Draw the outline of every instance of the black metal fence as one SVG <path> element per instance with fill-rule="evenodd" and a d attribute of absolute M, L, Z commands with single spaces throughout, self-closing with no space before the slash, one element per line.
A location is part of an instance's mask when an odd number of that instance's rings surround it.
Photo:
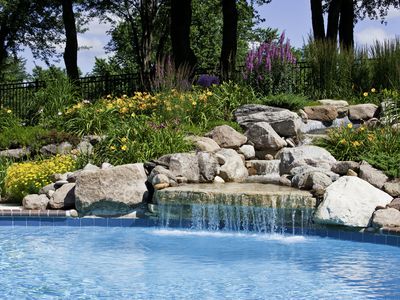
<path fill-rule="evenodd" d="M 124 94 L 131 95 L 136 91 L 145 89 L 139 74 L 122 74 L 120 75 L 94 76 L 83 77 L 78 80 L 77 85 L 81 98 L 90 101 L 94 101 L 109 94 L 119 96 Z M 26 117 L 27 102 L 34 101 L 34 94 L 46 86 L 50 82 L 40 81 L 34 81 L 32 82 L 13 82 L 0 84 L 0 108 L 10 108 L 16 115 Z M 293 69 L 293 79 L 288 84 L 287 90 L 299 93 L 313 86 L 309 81 L 310 76 L 308 76 L 309 70 L 308 64 L 304 62 L 299 62 Z M 243 69 L 238 69 L 235 77 L 242 77 Z M 197 74 L 205 74 L 204 70 L 198 70 Z"/>

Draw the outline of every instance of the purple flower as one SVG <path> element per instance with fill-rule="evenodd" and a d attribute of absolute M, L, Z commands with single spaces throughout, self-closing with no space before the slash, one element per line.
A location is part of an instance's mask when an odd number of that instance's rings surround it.
<path fill-rule="evenodd" d="M 219 78 L 216 76 L 205 74 L 201 74 L 203 75 L 200 75 L 198 80 L 197 83 L 199 85 L 206 88 L 209 87 L 214 84 L 216 85 L 220 84 Z"/>

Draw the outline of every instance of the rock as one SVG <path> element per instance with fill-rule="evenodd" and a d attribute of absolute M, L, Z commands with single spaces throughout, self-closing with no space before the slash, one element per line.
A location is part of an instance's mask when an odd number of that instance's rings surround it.
<path fill-rule="evenodd" d="M 288 145 L 275 131 L 268 123 L 264 122 L 257 122 L 259 123 L 250 124 L 245 134 L 249 141 L 253 142 L 255 150 L 278 150 Z"/>
<path fill-rule="evenodd" d="M 322 188 L 326 188 L 333 183 L 329 176 L 322 172 L 306 172 L 304 173 L 299 173 L 297 174 L 293 177 L 291 182 L 293 187 L 310 190 L 312 189 L 314 185 L 318 185 L 322 187 Z"/>
<path fill-rule="evenodd" d="M 340 178 L 329 186 L 326 190 L 323 201 L 317 209 L 314 216 L 314 221 L 319 224 L 324 224 L 343 225 L 353 227 L 367 227 L 371 217 L 377 206 L 385 206 L 392 201 L 392 197 L 384 192 L 376 188 L 367 182 L 357 177 L 345 176 Z"/>
<path fill-rule="evenodd" d="M 304 123 L 307 123 L 308 121 L 308 116 L 304 110 L 303 109 L 299 109 L 298 112 L 298 114 Z"/>
<path fill-rule="evenodd" d="M 268 175 L 275 174 L 279 177 L 279 169 L 280 161 L 278 160 L 249 160 L 251 161 L 247 161 L 245 165 L 249 169 L 251 169 L 256 173 L 251 175 Z"/>
<path fill-rule="evenodd" d="M 151 183 L 153 182 L 153 178 L 157 176 L 158 175 L 165 175 L 168 179 L 170 181 L 168 181 L 171 185 L 171 182 L 177 182 L 177 177 L 169 170 L 161 166 L 157 166 L 154 168 L 153 169 L 148 177 L 148 181 Z M 158 182 L 156 183 L 162 183 L 160 182 L 162 181 Z"/>
<path fill-rule="evenodd" d="M 358 177 L 358 174 L 354 171 L 351 169 L 349 169 L 346 174 L 348 176 L 353 176 Z"/>
<path fill-rule="evenodd" d="M 51 179 L 53 182 L 62 181 L 67 181 L 68 175 L 67 173 L 63 174 L 56 173 L 52 175 L 51 174 Z"/>
<path fill-rule="evenodd" d="M 248 138 L 231 127 L 227 125 L 221 125 L 223 126 L 218 126 L 214 128 L 211 132 L 209 132 L 206 136 L 214 140 L 220 147 L 225 148 L 230 148 L 237 149 L 242 145 L 246 143 L 247 139 Z"/>
<path fill-rule="evenodd" d="M 110 169 L 101 170 L 101 169 L 82 172 L 77 178 L 75 190 L 76 204 L 76 208 L 80 213 L 103 216 L 113 216 L 126 214 L 130 212 L 139 204 L 146 200 L 148 192 L 145 183 L 147 179 L 143 165 L 138 163 L 118 166 Z"/>
<path fill-rule="evenodd" d="M 69 174 L 71 175 L 67 175 L 67 180 L 69 183 L 73 183 L 76 182 L 76 179 L 82 171 L 83 170 L 78 170 L 76 171 Z"/>
<path fill-rule="evenodd" d="M 50 207 L 54 209 L 70 209 L 75 208 L 75 183 L 69 183 L 65 184 L 55 191 L 51 198 L 49 202 Z"/>
<path fill-rule="evenodd" d="M 170 179 L 169 179 L 167 175 L 163 174 L 158 174 L 154 176 L 151 181 L 152 184 L 155 188 L 155 185 L 160 184 L 167 184 L 169 186 Z"/>
<path fill-rule="evenodd" d="M 296 136 L 300 129 L 301 123 L 302 123 L 301 119 L 297 114 L 286 109 L 262 105 L 248 104 L 249 105 L 244 105 L 238 108 L 234 113 L 237 122 L 242 126 L 247 127 L 252 124 L 259 122 L 264 122 L 269 123 L 279 136 L 287 137 Z"/>
<path fill-rule="evenodd" d="M 79 216 L 78 212 L 74 209 L 72 209 L 68 211 L 68 213 L 70 217 L 75 218 L 79 217 Z"/>
<path fill-rule="evenodd" d="M 57 145 L 55 144 L 51 144 L 41 147 L 41 149 L 39 151 L 41 154 L 47 156 L 52 155 L 56 155 L 57 153 Z"/>
<path fill-rule="evenodd" d="M 358 105 L 353 105 L 349 106 L 349 119 L 352 121 L 356 121 L 367 120 L 372 118 L 376 115 L 378 108 L 378 106 L 374 104 L 356 104 Z"/>
<path fill-rule="evenodd" d="M 104 135 L 103 137 L 96 135 L 86 135 L 88 136 L 83 136 L 82 141 L 88 142 L 93 145 L 95 145 L 102 141 L 105 137 Z"/>
<path fill-rule="evenodd" d="M 388 181 L 388 177 L 381 171 L 374 168 L 369 164 L 367 162 L 363 161 L 360 166 L 359 177 L 364 180 L 365 180 L 376 187 L 380 189 L 382 189 L 383 185 Z"/>
<path fill-rule="evenodd" d="M 49 202 L 49 199 L 46 195 L 42 194 L 40 195 L 36 194 L 32 194 L 24 197 L 22 202 L 24 209 L 29 210 L 44 210 L 46 209 Z"/>
<path fill-rule="evenodd" d="M 395 198 L 397 199 L 392 200 L 392 202 L 387 205 L 387 207 L 396 209 L 400 211 L 400 198 Z"/>
<path fill-rule="evenodd" d="M 324 99 L 316 101 L 322 105 L 327 106 L 329 105 L 337 107 L 345 107 L 349 106 L 348 102 L 344 100 L 337 100 L 328 99 Z"/>
<path fill-rule="evenodd" d="M 154 187 L 155 190 L 159 190 L 164 189 L 170 186 L 169 183 L 157 183 L 159 184 L 155 184 Z"/>
<path fill-rule="evenodd" d="M 386 208 L 388 209 L 383 209 L 375 211 L 373 215 L 372 224 L 372 226 L 376 228 L 389 227 L 400 227 L 400 211 L 396 209 L 392 208 Z"/>
<path fill-rule="evenodd" d="M 187 153 L 178 153 L 172 155 L 170 159 L 169 165 L 169 169 L 173 175 L 178 176 L 182 176 L 187 178 L 188 182 L 199 182 L 200 178 L 200 171 L 197 156 L 193 154 Z"/>
<path fill-rule="evenodd" d="M 384 183 L 383 188 L 384 191 L 389 194 L 393 197 L 399 197 L 400 195 L 400 181 L 391 181 L 393 182 L 388 182 Z"/>
<path fill-rule="evenodd" d="M 216 153 L 216 157 L 219 164 L 222 165 L 226 163 L 226 161 L 225 156 L 224 156 L 220 154 Z"/>
<path fill-rule="evenodd" d="M 392 129 L 397 132 L 400 131 L 400 123 L 397 123 L 392 125 Z"/>
<path fill-rule="evenodd" d="M 185 177 L 176 177 L 176 182 L 179 184 L 184 184 L 188 182 L 187 178 Z"/>
<path fill-rule="evenodd" d="M 49 184 L 43 187 L 39 190 L 39 194 L 48 194 L 50 190 L 51 191 L 55 191 L 55 188 L 54 183 L 50 183 L 52 184 Z"/>
<path fill-rule="evenodd" d="M 292 169 L 291 169 L 290 173 L 293 177 L 294 176 L 302 174 L 317 172 L 322 173 L 328 176 L 332 181 L 336 181 L 340 176 L 337 174 L 327 169 L 316 167 L 311 166 L 307 165 L 303 165 L 301 166 L 296 167 Z"/>
<path fill-rule="evenodd" d="M 14 159 L 18 159 L 29 156 L 31 153 L 29 149 L 30 148 L 20 148 L 18 149 L 12 149 L 0 151 L 0 157 L 4 157 Z"/>
<path fill-rule="evenodd" d="M 290 178 L 289 180 L 287 176 L 283 175 L 282 175 L 279 180 L 279 184 L 283 186 L 289 186 L 290 188 L 291 184 L 291 182 Z"/>
<path fill-rule="evenodd" d="M 198 163 L 200 174 L 200 182 L 204 183 L 209 182 L 213 182 L 214 178 L 219 172 L 219 170 L 220 166 L 216 157 L 215 154 L 207 152 L 200 152 L 198 153 L 197 154 Z"/>
<path fill-rule="evenodd" d="M 207 137 L 193 136 L 188 136 L 186 139 L 194 144 L 197 150 L 207 152 L 215 152 L 219 150 L 220 148 L 220 146 L 212 139 Z"/>
<path fill-rule="evenodd" d="M 95 165 L 94 165 L 90 163 L 88 163 L 83 169 L 84 171 L 95 170 L 99 170 L 100 168 Z"/>
<path fill-rule="evenodd" d="M 60 188 L 64 185 L 70 183 L 66 180 L 59 180 L 55 182 L 54 185 L 54 186 L 56 190 Z"/>
<path fill-rule="evenodd" d="M 381 124 L 381 121 L 379 119 L 375 118 L 372 118 L 368 120 L 364 123 L 365 127 L 370 128 L 368 129 L 373 129 L 377 127 Z"/>
<path fill-rule="evenodd" d="M 350 161 L 339 161 L 332 165 L 332 166 L 331 170 L 336 173 L 340 175 L 346 175 L 349 169 L 354 170 L 352 171 L 358 172 L 360 167 L 360 165 L 358 162 Z"/>
<path fill-rule="evenodd" d="M 248 160 L 253 159 L 255 156 L 255 150 L 253 145 L 242 145 L 239 149 L 238 151 L 239 153 L 244 155 L 245 159 Z"/>
<path fill-rule="evenodd" d="M 93 152 L 93 146 L 90 142 L 86 141 L 82 141 L 77 145 L 77 149 L 79 152 L 80 153 L 84 155 L 91 155 Z"/>
<path fill-rule="evenodd" d="M 101 169 L 108 169 L 113 167 L 113 165 L 109 163 L 105 162 L 103 164 L 102 162 Z"/>
<path fill-rule="evenodd" d="M 326 189 L 326 188 L 318 184 L 314 184 L 312 187 L 312 191 L 311 191 L 314 197 L 318 199 L 322 199 L 325 193 Z"/>
<path fill-rule="evenodd" d="M 234 181 L 243 181 L 248 175 L 248 171 L 243 162 L 243 161 L 237 152 L 231 149 L 221 149 L 217 154 L 224 156 L 225 160 L 225 164 L 221 166 L 219 175 L 225 182 Z"/>
<path fill-rule="evenodd" d="M 333 164 L 336 163 L 336 159 L 325 149 L 317 146 L 309 145 L 304 145 L 299 147 L 291 148 L 285 148 L 279 151 L 276 158 L 281 160 L 280 169 L 280 174 L 289 174 L 291 169 L 297 166 L 307 164 L 313 166 L 324 167 L 330 169 Z"/>
<path fill-rule="evenodd" d="M 68 154 L 72 151 L 73 147 L 69 142 L 63 142 L 57 146 L 57 154 L 62 154 L 60 155 Z"/>
<path fill-rule="evenodd" d="M 330 122 L 334 120 L 338 117 L 338 113 L 336 107 L 337 106 L 329 105 L 322 105 L 318 106 L 308 106 L 304 107 L 304 111 L 305 111 L 308 117 L 308 119 L 317 120 L 324 122 Z"/>
<path fill-rule="evenodd" d="M 287 147 L 296 147 L 295 141 L 291 138 L 286 138 L 285 141 L 287 143 Z"/>
<path fill-rule="evenodd" d="M 156 160 L 153 161 L 158 165 L 160 165 L 164 167 L 169 168 L 169 166 L 170 160 L 173 154 L 168 154 L 164 155 Z"/>
<path fill-rule="evenodd" d="M 221 183 L 225 183 L 224 179 L 220 178 L 222 177 L 216 176 L 214 179 L 214 183 L 221 184 Z"/>
<path fill-rule="evenodd" d="M 264 156 L 265 160 L 274 160 L 274 156 L 270 154 L 267 154 Z"/>

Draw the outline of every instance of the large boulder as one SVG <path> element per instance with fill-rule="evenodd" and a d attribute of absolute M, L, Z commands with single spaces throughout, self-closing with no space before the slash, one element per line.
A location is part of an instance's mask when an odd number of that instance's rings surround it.
<path fill-rule="evenodd" d="M 253 123 L 264 122 L 269 123 L 276 132 L 278 134 L 281 136 L 286 137 L 296 136 L 300 129 L 302 122 L 301 118 L 297 114 L 286 109 L 262 105 L 249 104 L 240 107 L 234 112 L 236 120 L 241 126 L 248 127 Z"/>
<path fill-rule="evenodd" d="M 388 208 L 386 209 L 380 209 L 376 211 L 375 212 L 373 216 L 372 222 L 372 226 L 376 228 L 389 227 L 400 227 L 400 211 L 396 209 L 392 208 Z"/>
<path fill-rule="evenodd" d="M 277 153 L 276 158 L 281 160 L 280 169 L 280 174 L 289 174 L 291 169 L 298 166 L 305 165 L 309 165 L 330 170 L 332 165 L 337 161 L 326 149 L 317 146 L 309 145 L 304 145 L 299 147 L 291 148 L 285 148 L 281 150 Z"/>
<path fill-rule="evenodd" d="M 214 140 L 220 147 L 225 148 L 230 148 L 237 149 L 242 145 L 246 143 L 247 139 L 248 138 L 231 127 L 227 125 L 222 125 L 216 127 L 210 132 L 206 134 L 206 136 Z"/>
<path fill-rule="evenodd" d="M 246 145 L 248 144 L 241 146 L 238 151 L 239 153 L 244 155 L 245 159 L 247 160 L 255 158 L 256 153 L 253 145 Z"/>
<path fill-rule="evenodd" d="M 162 175 L 167 177 L 169 181 L 167 182 L 171 183 L 171 182 L 173 183 L 177 181 L 177 179 L 175 175 L 169 170 L 165 168 L 162 166 L 157 166 L 153 168 L 149 176 L 148 175 L 148 180 L 149 182 L 153 182 L 153 178 L 157 176 L 158 175 Z"/>
<path fill-rule="evenodd" d="M 187 178 L 188 182 L 199 182 L 200 178 L 200 172 L 197 155 L 190 153 L 178 153 L 174 154 L 170 157 L 169 164 L 169 169 L 171 173 L 177 177 L 183 177 Z"/>
<path fill-rule="evenodd" d="M 315 172 L 299 173 L 295 175 L 292 179 L 292 186 L 297 188 L 310 190 L 314 188 L 313 187 L 317 185 L 323 188 L 327 188 L 328 186 L 332 184 L 332 179 L 327 175 L 323 172 L 319 172 L 317 171 Z"/>
<path fill-rule="evenodd" d="M 130 164 L 118 166 L 108 169 L 103 169 L 84 171 L 80 173 L 76 180 L 75 192 L 76 202 L 76 209 L 82 214 L 86 214 L 104 216 L 113 216 L 126 214 L 130 212 L 141 203 L 146 200 L 148 193 L 147 188 L 145 183 L 147 179 L 143 164 Z"/>
<path fill-rule="evenodd" d="M 58 189 L 56 190 L 50 199 L 49 204 L 51 208 L 56 209 L 71 209 L 75 208 L 75 183 L 68 183 L 63 185 Z"/>
<path fill-rule="evenodd" d="M 220 165 L 219 164 L 215 154 L 206 152 L 200 152 L 198 153 L 197 154 L 198 162 L 200 174 L 200 182 L 213 182 L 213 181 L 215 177 L 219 172 Z"/>
<path fill-rule="evenodd" d="M 353 105 L 349 106 L 349 119 L 352 121 L 357 121 L 368 120 L 376 116 L 377 110 L 378 110 L 378 106 L 374 104 L 356 104 L 358 105 Z"/>
<path fill-rule="evenodd" d="M 348 112 L 348 107 L 349 105 L 347 101 L 343 100 L 321 99 L 323 100 L 318 100 L 319 103 L 323 105 L 334 106 L 335 106 L 338 114 L 339 119 L 344 117 L 347 116 Z"/>
<path fill-rule="evenodd" d="M 253 143 L 256 150 L 278 150 L 288 145 L 285 140 L 281 138 L 269 124 L 265 122 L 259 122 L 250 125 L 245 133 L 249 141 Z"/>
<path fill-rule="evenodd" d="M 212 139 L 207 137 L 195 136 L 188 136 L 186 139 L 194 144 L 197 150 L 201 151 L 210 152 L 214 152 L 219 150 L 220 148 L 220 146 Z"/>
<path fill-rule="evenodd" d="M 238 182 L 242 181 L 248 177 L 248 171 L 241 157 L 237 152 L 232 149 L 222 149 L 216 153 L 223 157 L 225 162 L 220 168 L 219 176 L 226 182 L 230 182 L 234 181 Z"/>
<path fill-rule="evenodd" d="M 308 117 L 308 119 L 317 120 L 324 122 L 330 122 L 336 119 L 338 116 L 337 108 L 335 106 L 331 105 L 321 105 L 317 106 L 308 106 L 304 107 L 304 110 Z"/>
<path fill-rule="evenodd" d="M 383 186 L 383 190 L 389 194 L 394 197 L 399 197 L 400 195 L 400 181 L 393 181 L 391 182 L 386 182 Z"/>
<path fill-rule="evenodd" d="M 381 171 L 374 168 L 369 164 L 367 162 L 363 161 L 360 166 L 359 173 L 359 177 L 364 180 L 368 182 L 376 187 L 380 189 L 382 189 L 383 185 L 387 182 L 389 178 Z"/>
<path fill-rule="evenodd" d="M 24 197 L 22 202 L 24 209 L 29 210 L 44 210 L 46 209 L 49 202 L 49 198 L 45 195 L 43 194 L 37 195 L 39 194 L 32 194 Z"/>
<path fill-rule="evenodd" d="M 397 199 L 393 199 L 392 202 L 387 205 L 387 207 L 396 209 L 400 211 L 400 198 L 395 198 Z"/>
<path fill-rule="evenodd" d="M 392 201 L 392 197 L 384 192 L 376 188 L 367 182 L 359 178 L 350 176 L 345 176 L 340 178 L 329 186 L 326 190 L 323 201 L 317 209 L 314 216 L 314 222 L 321 224 L 343 225 L 353 227 L 367 227 L 370 221 L 371 217 L 377 206 L 381 206 L 384 207 Z"/>
<path fill-rule="evenodd" d="M 0 157 L 4 157 L 14 159 L 19 159 L 30 155 L 31 153 L 29 148 L 21 148 L 17 149 L 12 149 L 0 151 Z"/>
<path fill-rule="evenodd" d="M 352 171 L 358 172 L 360 167 L 360 163 L 353 161 L 339 161 L 332 165 L 332 166 L 331 170 L 336 173 L 340 175 L 345 175 L 347 174 L 349 170 L 354 170 Z"/>

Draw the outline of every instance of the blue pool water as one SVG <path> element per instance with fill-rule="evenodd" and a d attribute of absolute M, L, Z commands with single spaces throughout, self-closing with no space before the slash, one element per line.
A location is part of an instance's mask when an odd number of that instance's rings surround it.
<path fill-rule="evenodd" d="M 334 240 L 325 238 L 258 234 L 248 234 L 149 228 L 103 228 L 31 227 L 0 227 L 0 299 L 214 299 L 388 299 L 400 299 L 400 248 L 380 245 Z"/>

